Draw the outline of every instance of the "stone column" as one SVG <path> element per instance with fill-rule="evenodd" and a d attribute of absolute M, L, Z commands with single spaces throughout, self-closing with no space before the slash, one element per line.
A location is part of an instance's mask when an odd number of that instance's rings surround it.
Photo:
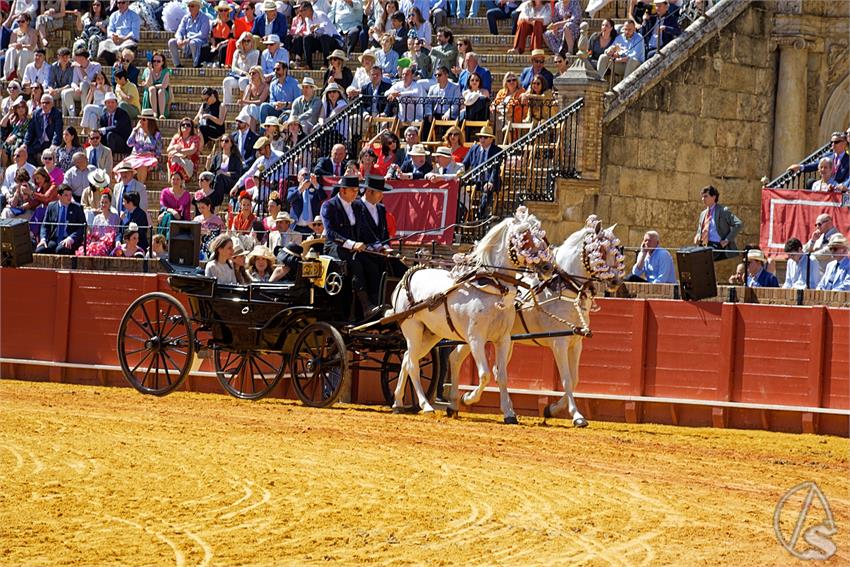
<path fill-rule="evenodd" d="M 773 178 L 779 175 L 791 164 L 795 163 L 806 155 L 807 61 L 808 57 L 807 42 L 801 38 L 779 42 L 779 70 L 777 80 L 777 93 L 775 107 L 775 122 L 772 171 Z"/>
<path fill-rule="evenodd" d="M 561 108 L 566 108 L 580 98 L 584 98 L 584 107 L 579 111 L 578 126 L 578 141 L 576 169 L 581 172 L 582 180 L 598 180 L 600 176 L 602 137 L 602 124 L 604 113 L 603 96 L 607 83 L 601 79 L 596 71 L 586 59 L 577 59 L 567 71 L 554 79 L 554 87 Z"/>

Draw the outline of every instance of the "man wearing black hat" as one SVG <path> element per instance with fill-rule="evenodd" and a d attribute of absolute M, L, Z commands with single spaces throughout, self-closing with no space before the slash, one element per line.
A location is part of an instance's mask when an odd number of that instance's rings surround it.
<path fill-rule="evenodd" d="M 360 184 L 358 176 L 342 176 L 336 186 L 338 194 L 322 203 L 321 211 L 326 241 L 324 250 L 326 254 L 346 262 L 352 277 L 352 286 L 363 311 L 364 318 L 369 318 L 377 314 L 379 309 L 370 301 L 364 269 L 363 254 L 357 254 L 366 250 L 366 244 L 360 240 L 360 223 L 354 203 L 358 193 Z"/>

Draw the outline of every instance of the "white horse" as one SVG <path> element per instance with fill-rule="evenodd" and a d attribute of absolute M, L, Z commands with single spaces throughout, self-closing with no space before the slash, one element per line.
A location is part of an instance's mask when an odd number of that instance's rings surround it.
<path fill-rule="evenodd" d="M 573 394 L 578 382 L 578 371 L 583 339 L 589 332 L 589 321 L 596 284 L 603 284 L 612 291 L 619 287 L 624 275 L 623 256 L 618 248 L 620 242 L 613 231 L 616 225 L 604 230 L 596 216 L 592 215 L 587 219 L 585 227 L 569 236 L 562 245 L 554 249 L 555 277 L 544 282 L 529 274 L 523 278 L 531 287 L 531 291 L 521 296 L 512 332 L 517 335 L 545 333 L 572 330 L 575 334 L 568 336 L 523 340 L 518 342 L 548 347 L 552 350 L 565 394 L 556 402 L 546 407 L 544 415 L 550 417 L 562 411 L 565 404 L 576 427 L 585 427 L 588 423 L 577 408 Z M 458 377 L 460 366 L 471 350 L 467 345 L 459 345 L 449 356 L 451 381 L 450 414 L 458 410 Z M 507 391 L 500 382 L 500 396 L 508 397 Z"/>
<path fill-rule="evenodd" d="M 458 340 L 467 343 L 476 363 L 479 377 L 479 388 L 465 396 L 465 403 L 472 404 L 479 400 L 493 373 L 500 384 L 506 383 L 506 372 L 511 350 L 510 334 L 516 315 L 514 304 L 517 292 L 517 269 L 530 269 L 541 275 L 551 274 L 550 251 L 539 221 L 521 206 L 514 217 L 503 220 L 485 235 L 453 271 L 430 268 L 414 269 L 408 272 L 394 292 L 392 299 L 393 313 L 408 311 L 412 305 L 428 301 L 428 307 L 416 310 L 399 324 L 406 341 L 407 350 L 403 357 L 393 407 L 397 411 L 403 407 L 402 399 L 407 377 L 411 378 L 422 412 L 434 412 L 420 383 L 419 362 L 442 339 Z M 503 395 L 501 407 L 506 423 L 516 423 L 516 417 L 508 395 Z M 496 349 L 496 364 L 491 370 L 487 360 L 485 344 L 492 341 Z M 463 273 L 496 273 L 495 278 L 463 277 Z"/>

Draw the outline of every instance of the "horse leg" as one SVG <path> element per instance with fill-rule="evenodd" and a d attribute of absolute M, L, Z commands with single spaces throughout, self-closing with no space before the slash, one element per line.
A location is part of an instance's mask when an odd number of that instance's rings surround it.
<path fill-rule="evenodd" d="M 401 413 L 404 407 L 403 400 L 404 390 L 408 375 L 409 350 L 404 352 L 400 366 L 399 374 L 394 392 L 394 401 L 392 408 L 393 413 Z"/>
<path fill-rule="evenodd" d="M 486 355 L 485 342 L 477 339 L 471 339 L 469 342 L 469 347 L 477 368 L 479 379 L 479 383 L 476 389 L 466 393 L 462 398 L 463 405 L 471 405 L 477 403 L 480 399 L 491 377 L 491 370 Z"/>
<path fill-rule="evenodd" d="M 394 402 L 392 408 L 394 412 L 398 412 L 402 411 L 404 406 L 403 399 L 404 391 L 409 373 L 409 368 L 411 364 L 410 355 L 413 344 L 421 342 L 425 329 L 424 325 L 412 320 L 406 320 L 401 326 L 401 330 L 406 341 L 407 349 L 402 358 L 399 375 L 394 393 Z"/>
<path fill-rule="evenodd" d="M 421 411 L 425 413 L 433 413 L 434 411 L 428 400 L 421 383 L 420 368 L 420 360 L 428 354 L 434 347 L 439 342 L 440 338 L 431 333 L 426 330 L 423 334 L 422 338 L 416 350 L 408 350 L 408 373 L 412 382 L 414 390 L 418 398 Z M 435 375 L 434 379 L 438 378 Z"/>
<path fill-rule="evenodd" d="M 581 351 L 581 339 L 571 344 L 569 339 L 558 339 L 552 342 L 552 349 L 565 394 L 556 402 L 546 407 L 544 411 L 544 417 L 551 417 L 561 412 L 565 404 L 575 427 L 585 427 L 589 424 L 578 409 L 574 397 L 574 388 L 578 381 L 578 368 Z"/>
<path fill-rule="evenodd" d="M 507 385 L 508 376 L 507 373 L 507 366 L 511 356 L 513 345 L 510 336 L 496 343 L 496 364 L 494 370 L 495 377 L 499 387 L 500 397 L 500 406 L 503 413 L 504 424 L 519 424 L 508 392 Z"/>
<path fill-rule="evenodd" d="M 449 375 L 451 383 L 448 412 L 449 416 L 457 415 L 459 407 L 459 373 L 462 363 L 470 353 L 468 345 L 464 343 L 457 346 L 449 355 Z"/>

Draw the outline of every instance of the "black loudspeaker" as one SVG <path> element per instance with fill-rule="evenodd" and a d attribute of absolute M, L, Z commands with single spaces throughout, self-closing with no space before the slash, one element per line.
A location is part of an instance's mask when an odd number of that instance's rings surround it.
<path fill-rule="evenodd" d="M 176 266 L 193 267 L 197 267 L 199 263 L 200 249 L 200 240 L 201 226 L 199 222 L 181 221 L 172 221 L 169 226 L 170 230 L 170 235 L 168 255 L 170 263 Z"/>
<path fill-rule="evenodd" d="M 0 266 L 5 267 L 17 267 L 24 266 L 33 262 L 33 245 L 30 233 L 28 221 L 23 219 L 5 219 L 0 221 Z"/>
<path fill-rule="evenodd" d="M 707 247 L 689 247 L 677 250 L 677 261 L 680 283 L 681 297 L 685 300 L 698 300 L 717 296 L 717 288 L 713 258 L 714 249 Z"/>

